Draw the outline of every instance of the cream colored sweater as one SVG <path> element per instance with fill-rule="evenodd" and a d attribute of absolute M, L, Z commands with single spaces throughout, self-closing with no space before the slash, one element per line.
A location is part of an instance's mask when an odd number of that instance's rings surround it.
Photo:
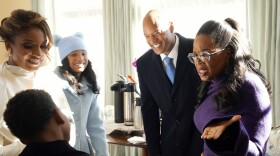
<path fill-rule="evenodd" d="M 28 89 L 42 89 L 48 92 L 52 97 L 54 101 L 62 111 L 63 113 L 74 121 L 73 118 L 72 112 L 65 96 L 62 89 L 62 82 L 52 71 L 45 67 L 40 67 L 38 71 L 34 72 L 30 72 L 23 69 L 17 66 L 11 66 L 6 64 L 6 62 L 0 65 L 0 156 L 17 156 L 22 150 L 25 146 L 11 133 L 3 119 L 3 112 L 5 111 L 6 105 L 9 99 L 19 92 Z M 73 146 L 75 142 L 76 135 L 75 134 L 75 127 L 72 123 L 71 128 L 71 135 L 70 144 Z"/>

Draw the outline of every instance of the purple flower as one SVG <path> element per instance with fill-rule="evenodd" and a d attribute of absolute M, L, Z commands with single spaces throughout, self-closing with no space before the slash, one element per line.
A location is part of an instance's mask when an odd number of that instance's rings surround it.
<path fill-rule="evenodd" d="M 137 63 L 137 59 L 135 58 L 136 59 L 132 62 L 132 66 L 136 67 L 137 69 L 136 61 Z"/>

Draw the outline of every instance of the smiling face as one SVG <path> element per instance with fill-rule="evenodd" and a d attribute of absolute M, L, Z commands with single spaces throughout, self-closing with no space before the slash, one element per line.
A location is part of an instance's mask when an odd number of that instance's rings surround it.
<path fill-rule="evenodd" d="M 213 55 L 211 55 L 210 61 L 203 62 L 198 59 L 195 59 L 195 66 L 200 77 L 202 81 L 210 81 L 216 79 L 219 75 L 223 73 L 226 67 L 227 62 L 230 56 L 226 49 L 225 50 Z M 195 37 L 193 48 L 193 53 L 200 55 L 199 54 L 203 51 L 208 51 L 209 53 L 213 53 L 220 50 L 216 46 L 213 42 L 211 37 L 203 34 L 201 34 Z"/>
<path fill-rule="evenodd" d="M 163 25 L 161 21 L 159 12 L 155 11 L 152 11 L 146 15 L 143 21 L 143 29 L 144 35 L 148 44 L 153 50 L 155 53 L 159 55 L 159 54 L 163 53 L 166 55 L 168 55 L 172 49 L 175 43 L 175 36 L 173 33 L 173 28 L 174 30 L 173 24 L 172 22 L 166 23 L 166 25 L 168 24 L 168 28 L 164 29 Z"/>
<path fill-rule="evenodd" d="M 84 71 L 88 64 L 88 59 L 87 52 L 83 50 L 78 50 L 71 52 L 67 57 L 67 58 L 69 62 L 69 66 L 72 70 L 74 72 L 79 75 Z"/>
<path fill-rule="evenodd" d="M 31 71 L 36 71 L 42 64 L 45 58 L 48 53 L 48 45 L 47 47 L 48 41 L 46 37 L 46 36 L 41 29 L 33 27 L 17 35 L 13 40 L 13 42 L 7 42 L 6 44 L 6 48 L 10 50 L 11 50 L 11 55 L 7 63 L 10 65 L 18 66 L 26 70 Z"/>

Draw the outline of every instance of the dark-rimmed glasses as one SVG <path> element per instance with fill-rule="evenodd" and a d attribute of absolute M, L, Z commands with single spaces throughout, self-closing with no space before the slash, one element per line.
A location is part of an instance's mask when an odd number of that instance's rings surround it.
<path fill-rule="evenodd" d="M 196 54 L 193 52 L 194 53 L 189 53 L 188 56 L 189 61 L 194 64 L 194 62 L 198 59 L 203 62 L 206 63 L 204 62 L 209 62 L 212 55 L 222 52 L 224 49 L 211 53 L 207 51 L 203 51 L 199 53 L 201 54 Z"/>

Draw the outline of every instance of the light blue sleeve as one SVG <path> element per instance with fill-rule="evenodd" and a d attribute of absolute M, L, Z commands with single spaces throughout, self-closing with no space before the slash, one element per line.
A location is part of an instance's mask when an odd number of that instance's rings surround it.
<path fill-rule="evenodd" d="M 87 129 L 88 135 L 89 135 L 93 146 L 96 151 L 96 156 L 109 156 L 108 145 L 106 140 L 106 136 L 103 121 L 101 115 L 100 105 L 97 102 L 97 95 L 94 95 L 94 99 L 92 101 L 91 107 L 90 107 L 87 125 Z"/>

